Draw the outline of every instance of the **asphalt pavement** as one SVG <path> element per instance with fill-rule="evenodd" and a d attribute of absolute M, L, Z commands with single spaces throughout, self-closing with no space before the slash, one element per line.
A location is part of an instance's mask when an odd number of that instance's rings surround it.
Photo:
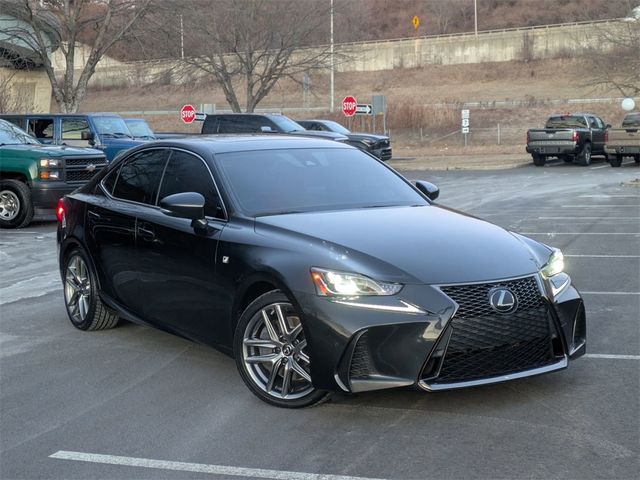
<path fill-rule="evenodd" d="M 588 330 L 588 354 L 557 373 L 485 387 L 432 394 L 409 390 L 394 390 L 354 395 L 336 394 L 330 402 L 314 408 L 293 411 L 274 408 L 259 401 L 244 386 L 231 359 L 221 353 L 156 330 L 127 323 L 113 330 L 92 333 L 75 330 L 66 317 L 56 262 L 55 223 L 40 221 L 23 230 L 0 231 L 0 478 L 114 479 L 261 478 L 313 480 L 498 478 L 559 479 L 638 479 L 640 433 L 640 188 L 627 184 L 640 176 L 640 168 L 628 162 L 620 169 L 555 164 L 496 171 L 402 172 L 407 178 L 433 181 L 442 189 L 439 203 L 465 211 L 564 250 L 568 272 L 585 299 Z"/>

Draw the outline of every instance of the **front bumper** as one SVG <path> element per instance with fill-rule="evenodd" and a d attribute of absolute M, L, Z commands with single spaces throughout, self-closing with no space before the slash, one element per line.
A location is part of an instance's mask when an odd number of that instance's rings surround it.
<path fill-rule="evenodd" d="M 35 209 L 48 212 L 48 211 L 55 210 L 59 199 L 72 192 L 78 188 L 78 185 L 70 185 L 65 182 L 54 182 L 48 183 L 40 181 L 34 183 L 31 188 L 32 199 Z"/>
<path fill-rule="evenodd" d="M 354 392 L 409 386 L 416 386 L 428 391 L 445 390 L 494 383 L 541 374 L 566 368 L 570 358 L 576 358 L 585 353 L 586 337 L 584 308 L 579 293 L 570 285 L 553 300 L 545 280 L 535 276 L 540 292 L 541 304 L 547 313 L 550 332 L 546 361 L 525 365 L 511 361 L 504 371 L 487 369 L 485 374 L 463 373 L 461 381 L 456 381 L 455 376 L 439 377 L 446 355 L 453 331 L 460 332 L 460 327 L 455 327 L 459 305 L 443 292 L 439 287 L 426 285 L 406 285 L 399 295 L 390 297 L 362 297 L 350 299 L 347 306 L 329 298 L 294 292 L 306 319 L 305 327 L 311 356 L 311 374 L 316 388 Z M 505 348 L 510 358 L 514 357 L 527 339 L 514 339 L 508 346 L 483 345 L 467 354 L 487 358 L 495 353 L 504 357 Z M 421 309 L 422 313 L 404 313 L 400 311 L 404 304 Z M 472 340 L 483 339 L 480 331 Z M 383 310 L 376 307 L 389 308 L 393 310 Z"/>

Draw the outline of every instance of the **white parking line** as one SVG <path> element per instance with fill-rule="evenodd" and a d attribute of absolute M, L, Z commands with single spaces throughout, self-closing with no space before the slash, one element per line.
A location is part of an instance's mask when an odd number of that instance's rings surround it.
<path fill-rule="evenodd" d="M 600 166 L 590 167 L 590 171 L 591 170 L 606 168 L 610 168 L 610 165 L 602 165 Z"/>
<path fill-rule="evenodd" d="M 634 220 L 640 222 L 640 217 L 636 216 L 628 217 L 613 217 L 609 216 L 599 217 L 570 216 L 540 216 L 536 219 L 543 220 Z"/>
<path fill-rule="evenodd" d="M 640 205 L 632 205 L 628 204 L 624 205 L 618 204 L 596 205 L 581 204 L 583 205 L 560 205 L 559 208 L 622 208 L 627 207 L 640 208 Z M 552 207 L 557 209 L 557 206 Z"/>
<path fill-rule="evenodd" d="M 597 291 L 584 291 L 580 290 L 580 293 L 584 295 L 636 295 L 640 295 L 640 292 L 621 292 L 617 291 L 613 292 Z"/>
<path fill-rule="evenodd" d="M 610 194 L 612 195 L 604 194 L 592 194 L 590 195 L 579 195 L 579 198 L 640 198 L 640 195 L 626 195 Z"/>
<path fill-rule="evenodd" d="M 282 480 L 382 480 L 363 477 L 296 472 L 238 467 L 219 465 L 184 462 L 168 461 L 134 457 L 119 456 L 67 451 L 59 451 L 49 456 L 50 458 L 95 463 L 167 470 L 232 476 Z"/>
<path fill-rule="evenodd" d="M 607 359 L 624 360 L 640 360 L 640 355 L 624 355 L 604 354 L 585 354 L 584 357 L 587 358 Z"/>

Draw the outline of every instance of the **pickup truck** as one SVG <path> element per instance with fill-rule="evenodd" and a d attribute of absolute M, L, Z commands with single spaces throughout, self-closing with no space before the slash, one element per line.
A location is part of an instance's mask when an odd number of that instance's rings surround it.
<path fill-rule="evenodd" d="M 36 214 L 54 214 L 59 199 L 91 180 L 107 163 L 104 153 L 93 149 L 48 145 L 44 145 L 34 138 L 8 121 L 0 120 L 0 228 L 18 228 L 27 226 Z"/>
<path fill-rule="evenodd" d="M 590 165 L 592 155 L 600 155 L 605 156 L 604 145 L 605 130 L 611 125 L 606 125 L 597 115 L 577 113 L 568 113 L 566 114 L 552 115 L 547 121 L 544 129 L 532 129 L 527 132 L 527 142 L 526 151 L 532 155 L 533 163 L 537 166 L 544 166 L 548 157 L 556 157 L 570 163 L 576 160 L 582 165 Z"/>
<path fill-rule="evenodd" d="M 108 161 L 112 161 L 120 151 L 128 149 L 145 142 L 134 139 L 125 122 L 119 115 L 108 113 L 77 113 L 75 114 L 2 114 L 0 118 L 11 122 L 39 140 L 43 144 L 63 145 L 77 147 L 91 147 L 101 150 L 106 156 Z"/>
<path fill-rule="evenodd" d="M 620 167 L 624 157 L 633 157 L 636 163 L 640 165 L 640 112 L 631 112 L 624 117 L 621 128 L 617 129 L 611 128 L 607 129 L 605 133 L 605 151 L 612 167 Z"/>

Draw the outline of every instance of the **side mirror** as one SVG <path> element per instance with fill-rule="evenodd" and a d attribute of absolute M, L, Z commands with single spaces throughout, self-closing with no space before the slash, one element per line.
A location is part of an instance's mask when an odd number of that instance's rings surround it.
<path fill-rule="evenodd" d="M 94 136 L 92 132 L 88 131 L 82 131 L 81 134 L 81 139 L 87 141 L 92 141 L 94 140 Z"/>
<path fill-rule="evenodd" d="M 416 181 L 415 184 L 418 189 L 428 198 L 433 201 L 437 199 L 439 195 L 439 188 L 435 185 L 429 182 L 425 181 Z"/>
<path fill-rule="evenodd" d="M 160 207 L 166 215 L 179 218 L 184 218 L 192 220 L 192 226 L 202 228 L 206 227 L 206 223 L 204 211 L 205 198 L 200 193 L 192 192 L 183 192 L 164 197 L 160 201 Z"/>
<path fill-rule="evenodd" d="M 274 131 L 271 126 L 261 126 L 260 128 L 260 132 L 263 133 L 274 133 Z"/>
<path fill-rule="evenodd" d="M 606 124 L 605 128 L 608 129 L 612 128 L 612 125 L 610 124 Z"/>

